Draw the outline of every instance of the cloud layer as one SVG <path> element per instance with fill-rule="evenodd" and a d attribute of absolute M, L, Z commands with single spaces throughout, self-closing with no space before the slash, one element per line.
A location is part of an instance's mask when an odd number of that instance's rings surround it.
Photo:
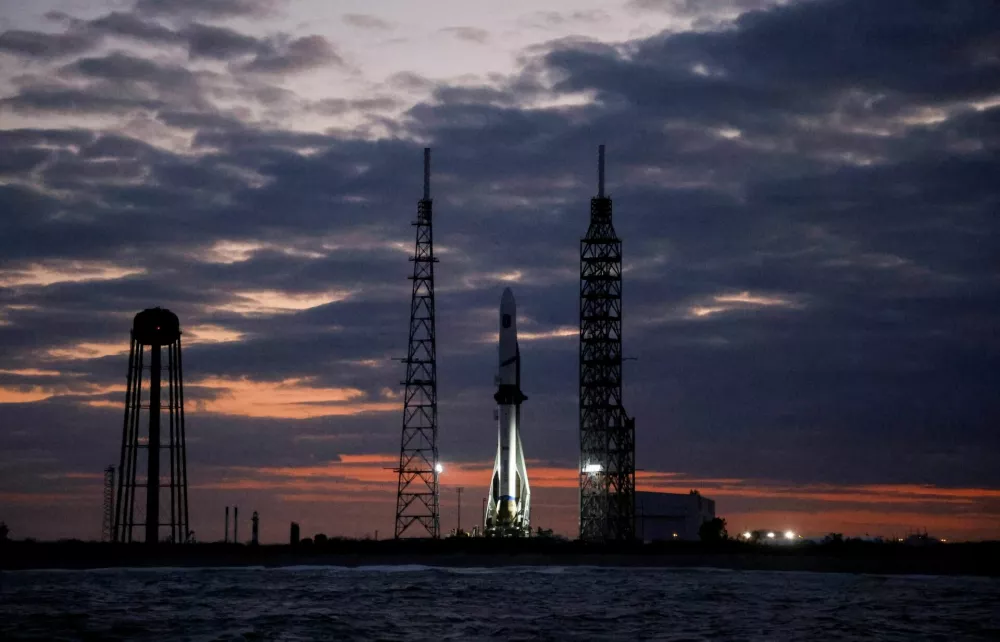
<path fill-rule="evenodd" d="M 240 498 L 268 507 L 275 539 L 284 538 L 284 519 L 307 513 L 317 529 L 361 534 L 392 525 L 392 454 L 399 449 L 399 357 L 405 352 L 413 210 L 420 193 L 421 148 L 433 146 L 442 457 L 469 475 L 454 482 L 471 486 L 495 447 L 491 408 L 496 308 L 503 285 L 513 286 L 523 315 L 526 455 L 535 460 L 555 526 L 575 530 L 571 472 L 577 455 L 576 342 L 579 238 L 586 228 L 598 143 L 607 143 L 616 227 L 625 244 L 625 334 L 627 407 L 637 418 L 639 462 L 665 488 L 700 487 L 747 528 L 786 518 L 792 527 L 900 531 L 925 525 L 960 537 L 1000 535 L 997 375 L 1000 357 L 994 322 L 1000 291 L 995 256 L 1000 103 L 1000 17 L 989 0 L 914 4 L 904 13 L 862 0 L 709 3 L 695 28 L 614 43 L 562 37 L 523 51 L 516 73 L 459 81 L 434 80 L 401 69 L 360 98 L 317 94 L 310 78 L 353 74 L 340 46 L 319 33 L 246 33 L 225 20 L 286 10 L 276 2 L 153 2 L 87 20 L 67 18 L 57 34 L 13 29 L 0 35 L 0 56 L 26 70 L 7 79 L 0 112 L 20 122 L 0 135 L 0 501 L 16 534 L 65 535 L 98 531 L 99 477 L 89 477 L 117 459 L 128 328 L 134 312 L 157 304 L 177 312 L 185 329 L 191 470 L 198 493 L 195 530 L 215 524 L 214 507 Z M 77 503 L 85 496 L 95 508 L 57 525 L 37 506 Z M 633 9 L 690 18 L 694 3 L 642 3 Z M 387 17 L 348 14 L 345 23 L 374 32 L 393 28 Z M 524 19 L 567 28 L 594 17 L 541 13 Z M 457 26 L 451 36 L 489 45 L 498 35 Z"/>

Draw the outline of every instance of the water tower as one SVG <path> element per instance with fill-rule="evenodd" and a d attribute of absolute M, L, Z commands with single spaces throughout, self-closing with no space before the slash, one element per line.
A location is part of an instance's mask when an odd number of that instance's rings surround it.
<path fill-rule="evenodd" d="M 135 316 L 131 334 L 123 431 L 114 525 L 114 541 L 125 543 L 136 541 L 135 526 L 144 526 L 144 542 L 154 544 L 165 538 L 172 542 L 186 542 L 189 537 L 189 527 L 180 327 L 178 317 L 168 310 L 157 307 L 140 312 Z M 143 521 L 136 522 L 136 495 L 145 506 Z"/>

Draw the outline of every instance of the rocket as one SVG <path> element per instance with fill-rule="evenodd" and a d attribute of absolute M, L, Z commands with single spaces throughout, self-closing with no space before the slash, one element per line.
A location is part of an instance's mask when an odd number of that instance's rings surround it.
<path fill-rule="evenodd" d="M 520 354 L 517 338 L 515 298 L 509 287 L 502 292 L 499 318 L 498 347 L 499 367 L 496 379 L 497 391 L 494 396 L 497 406 L 495 416 L 498 423 L 498 447 L 492 476 L 484 527 L 484 532 L 489 535 L 502 536 L 519 536 L 530 534 L 530 490 L 520 434 L 520 405 L 528 398 L 521 392 L 520 369 Z"/>

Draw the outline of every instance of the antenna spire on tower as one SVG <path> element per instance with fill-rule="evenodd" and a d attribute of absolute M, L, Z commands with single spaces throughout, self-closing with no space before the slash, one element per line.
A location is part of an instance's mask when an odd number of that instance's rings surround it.
<path fill-rule="evenodd" d="M 424 169 L 423 192 L 423 200 L 430 200 L 430 162 L 431 148 L 424 148 Z"/>
<path fill-rule="evenodd" d="M 598 198 L 605 198 L 605 147 L 603 144 L 599 146 L 598 171 Z"/>

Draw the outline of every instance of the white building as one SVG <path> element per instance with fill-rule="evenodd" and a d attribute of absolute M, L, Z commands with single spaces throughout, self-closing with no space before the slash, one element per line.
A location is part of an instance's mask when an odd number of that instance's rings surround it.
<path fill-rule="evenodd" d="M 636 537 L 645 542 L 669 540 L 698 540 L 700 528 L 703 522 L 715 519 L 715 501 L 700 495 L 698 491 L 693 490 L 686 494 L 650 492 L 635 492 Z"/>

